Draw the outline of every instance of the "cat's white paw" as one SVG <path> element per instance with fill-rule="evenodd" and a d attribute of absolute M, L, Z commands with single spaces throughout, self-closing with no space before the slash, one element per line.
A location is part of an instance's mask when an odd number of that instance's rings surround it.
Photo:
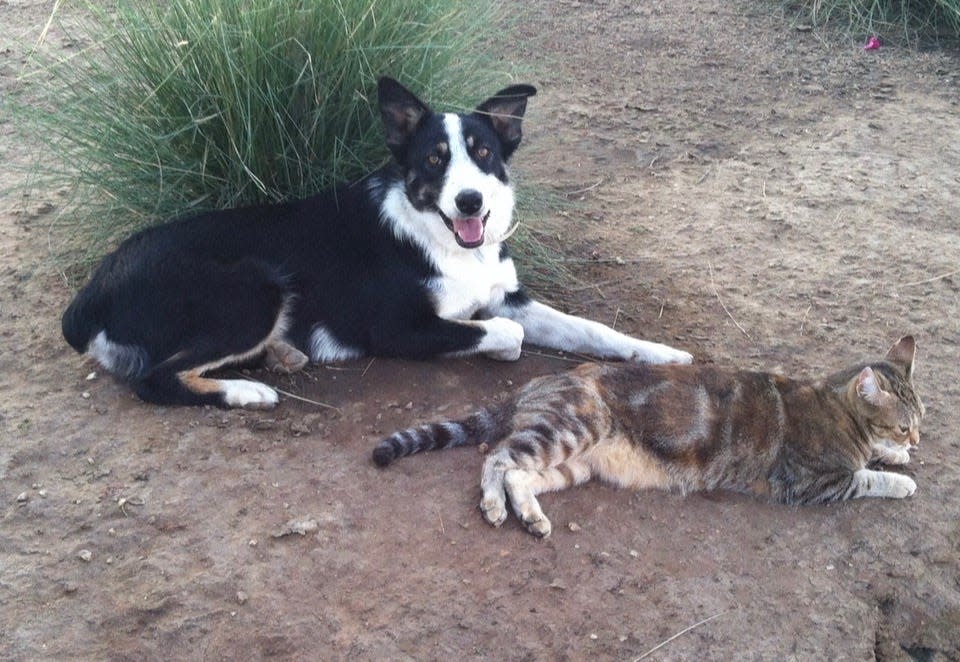
<path fill-rule="evenodd" d="M 500 527 L 506 519 L 507 515 L 506 505 L 503 499 L 499 499 L 491 496 L 485 496 L 481 501 L 480 508 L 486 520 L 495 527 Z"/>
<path fill-rule="evenodd" d="M 489 358 L 504 361 L 514 361 L 520 358 L 522 344 L 524 337 L 524 329 L 518 322 L 504 318 L 494 318 L 483 321 L 485 333 L 477 349 Z"/>
<path fill-rule="evenodd" d="M 894 465 L 902 465 L 910 462 L 910 457 L 909 452 L 905 449 L 886 449 L 886 451 L 880 456 L 882 461 L 887 464 Z"/>
<path fill-rule="evenodd" d="M 911 496 L 915 493 L 917 486 L 914 480 L 907 476 L 900 474 L 889 473 L 889 482 L 887 495 L 892 498 L 905 498 Z"/>
<path fill-rule="evenodd" d="M 540 515 L 531 520 L 524 519 L 523 522 L 529 533 L 539 538 L 546 538 L 552 533 L 552 525 L 548 518 L 544 515 Z"/>
<path fill-rule="evenodd" d="M 693 360 L 693 356 L 689 353 L 685 351 L 676 349 L 664 344 L 638 340 L 631 353 L 628 358 L 633 361 L 657 364 L 666 364 L 670 363 L 683 364 L 690 364 Z"/>

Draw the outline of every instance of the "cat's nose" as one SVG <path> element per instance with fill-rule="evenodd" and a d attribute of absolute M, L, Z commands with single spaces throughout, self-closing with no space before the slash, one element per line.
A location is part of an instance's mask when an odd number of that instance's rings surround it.
<path fill-rule="evenodd" d="M 914 430 L 910 432 L 909 439 L 910 445 L 914 447 L 919 445 L 919 430 Z"/>

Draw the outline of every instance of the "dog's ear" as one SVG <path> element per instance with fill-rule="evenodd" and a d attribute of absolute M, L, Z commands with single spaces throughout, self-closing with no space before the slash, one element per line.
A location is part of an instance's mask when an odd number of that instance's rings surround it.
<path fill-rule="evenodd" d="M 408 141 L 415 131 L 424 117 L 431 114 L 430 108 L 397 81 L 387 77 L 381 77 L 378 81 L 378 93 L 379 105 L 383 123 L 386 131 L 386 142 L 391 151 L 397 159 L 401 159 Z"/>
<path fill-rule="evenodd" d="M 504 160 L 508 159 L 513 152 L 518 146 L 522 138 L 521 122 L 526 109 L 527 98 L 536 95 L 536 89 L 529 85 L 513 85 L 498 92 L 477 107 L 475 114 L 489 122 L 499 137 L 502 145 Z"/>

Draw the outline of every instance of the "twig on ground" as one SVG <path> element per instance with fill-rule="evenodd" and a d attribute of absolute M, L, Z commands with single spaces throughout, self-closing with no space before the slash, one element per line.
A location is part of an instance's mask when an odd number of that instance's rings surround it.
<path fill-rule="evenodd" d="M 375 357 L 370 359 L 370 360 L 366 366 L 361 373 L 361 378 L 365 376 L 370 368 L 373 364 L 375 360 Z"/>
<path fill-rule="evenodd" d="M 578 355 L 582 358 L 574 358 L 541 352 L 534 350 L 523 349 L 523 354 L 565 361 L 573 363 L 581 363 L 589 359 L 589 357 Z"/>
<path fill-rule="evenodd" d="M 584 188 L 572 191 L 566 192 L 565 193 L 566 196 L 571 197 L 578 196 L 593 190 L 598 187 L 603 183 L 604 179 L 600 178 L 597 182 L 591 185 Z"/>
<path fill-rule="evenodd" d="M 342 409 L 333 405 L 314 400 L 288 392 L 273 386 L 272 386 L 277 392 L 285 396 L 305 403 L 310 404 L 324 408 L 330 409 L 342 414 Z"/>
<path fill-rule="evenodd" d="M 807 307 L 804 313 L 803 317 L 801 321 L 799 336 L 803 336 L 804 330 L 804 325 L 808 315 L 812 307 L 812 304 Z"/>
<path fill-rule="evenodd" d="M 715 619 L 729 612 L 731 610 L 727 610 L 704 619 L 678 632 L 670 637 L 633 660 L 633 662 L 638 662 L 674 640 L 690 631 Z"/>
<path fill-rule="evenodd" d="M 925 279 L 902 284 L 898 287 L 909 287 L 941 280 L 960 273 L 960 269 L 954 269 L 954 270 L 947 272 Z"/>
<path fill-rule="evenodd" d="M 342 410 L 339 407 L 300 396 L 273 386 L 271 386 L 274 390 L 283 395 L 292 399 L 324 408 L 331 409 L 341 414 L 342 414 Z M 245 380 L 253 382 L 258 381 L 249 377 L 238 371 L 232 371 L 232 373 Z"/>
<path fill-rule="evenodd" d="M 752 338 L 748 332 L 740 325 L 727 308 L 722 300 L 714 282 L 713 276 L 712 263 L 708 262 L 708 264 L 710 275 L 711 286 L 718 301 L 725 312 L 735 325 L 748 339 L 752 341 Z"/>

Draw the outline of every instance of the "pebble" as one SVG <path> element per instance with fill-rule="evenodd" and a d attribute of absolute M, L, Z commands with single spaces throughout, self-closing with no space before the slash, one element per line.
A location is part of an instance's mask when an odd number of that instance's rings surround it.
<path fill-rule="evenodd" d="M 241 590 L 236 592 L 236 598 L 237 602 L 241 605 L 245 604 L 248 600 L 248 595 L 243 591 Z"/>
<path fill-rule="evenodd" d="M 77 553 L 77 557 L 81 560 L 85 562 L 90 562 L 92 559 L 92 552 L 86 549 L 82 549 Z"/>
<path fill-rule="evenodd" d="M 27 492 L 22 492 L 16 496 L 16 502 L 20 503 L 24 503 L 28 501 L 29 496 L 28 496 Z"/>
<path fill-rule="evenodd" d="M 277 421 L 274 419 L 259 419 L 254 423 L 253 428 L 256 431 L 267 431 L 275 429 L 277 426 Z"/>
<path fill-rule="evenodd" d="M 293 534 L 298 534 L 304 537 L 307 533 L 318 530 L 318 521 L 312 518 L 307 518 L 303 519 L 292 519 L 287 522 L 277 531 L 271 535 L 275 538 L 279 538 Z"/>
<path fill-rule="evenodd" d="M 640 555 L 638 551 L 634 549 L 630 549 L 632 550 L 629 550 L 629 555 L 634 558 L 638 558 Z"/>
<path fill-rule="evenodd" d="M 572 532 L 577 532 L 581 531 L 582 527 L 576 522 L 571 521 L 568 525 L 569 530 Z"/>

